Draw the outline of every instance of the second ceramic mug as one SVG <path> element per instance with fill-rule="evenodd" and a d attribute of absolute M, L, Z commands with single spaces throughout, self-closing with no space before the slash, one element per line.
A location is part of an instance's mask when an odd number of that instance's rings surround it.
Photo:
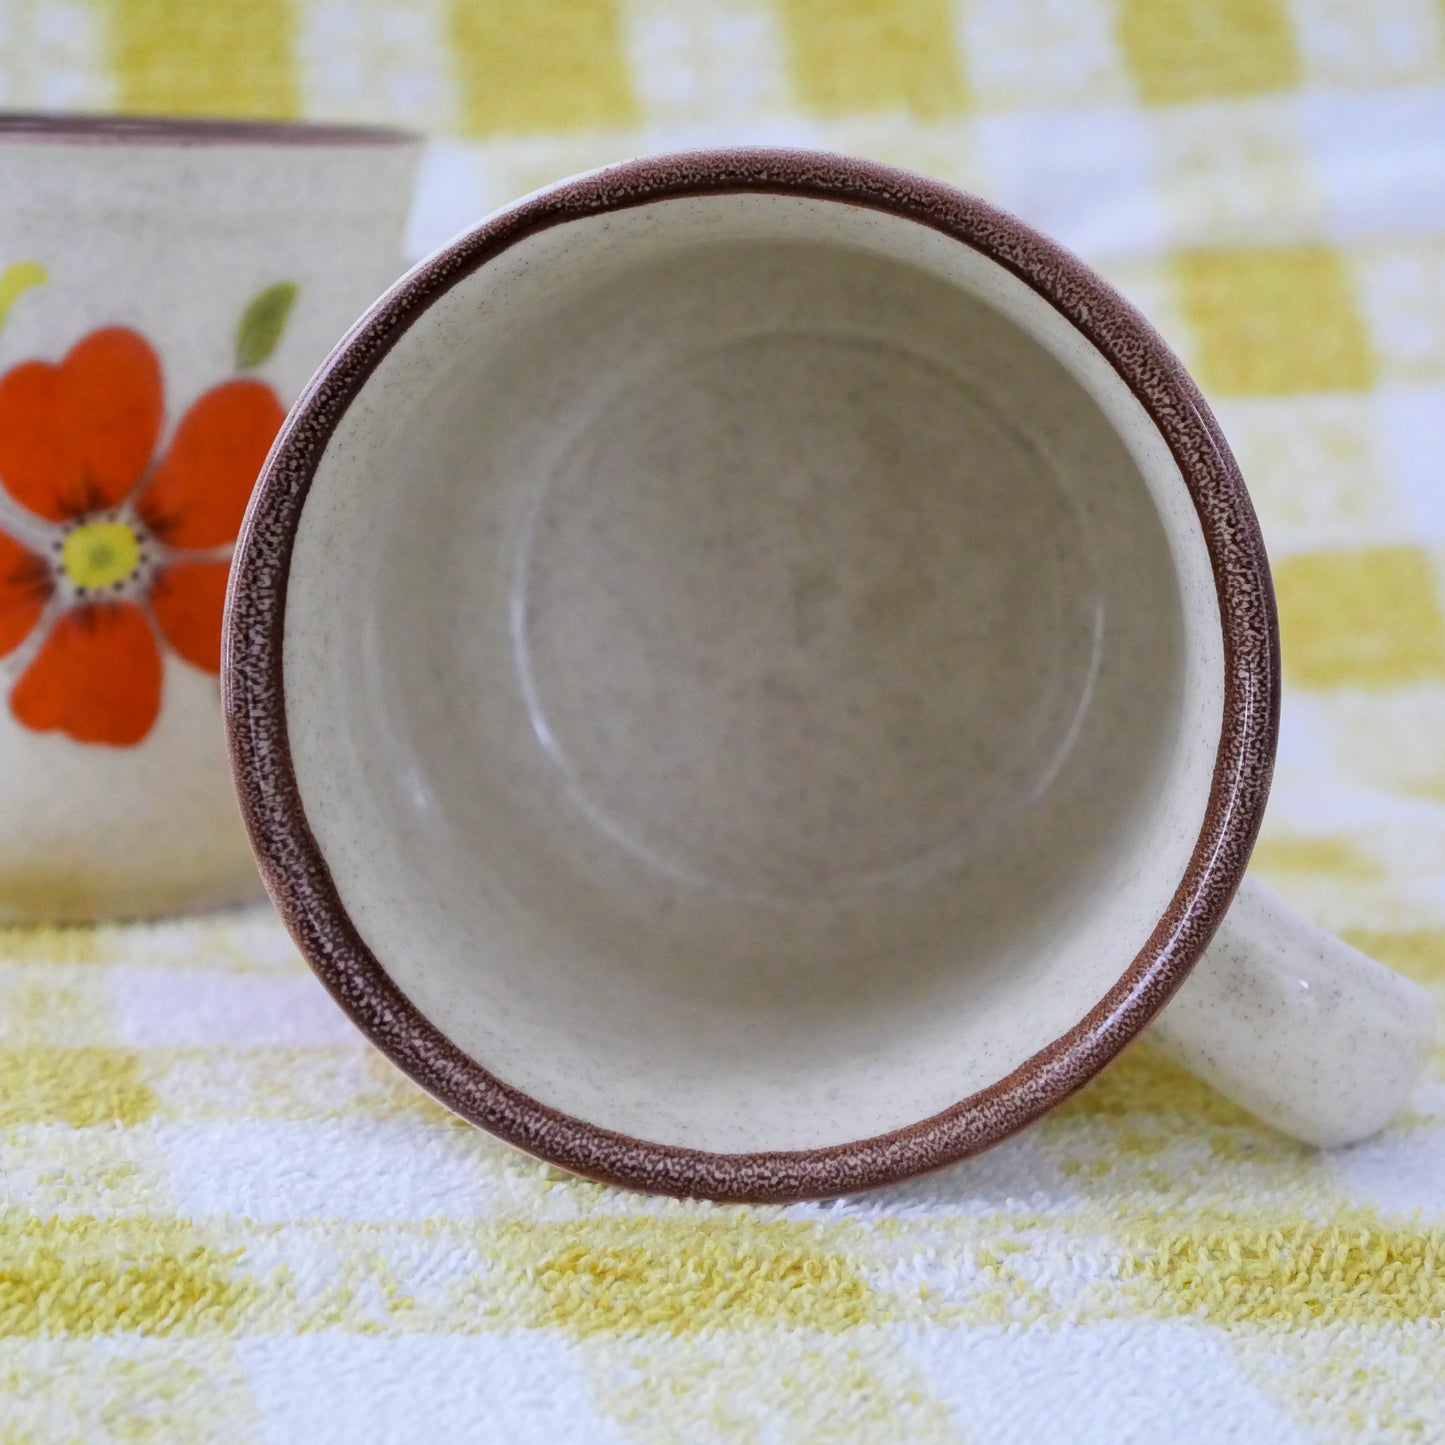
<path fill-rule="evenodd" d="M 1242 879 L 1269 790 L 1279 704 L 1275 614 L 1267 562 L 1247 496 L 1218 428 L 1190 380 L 1150 327 L 1096 275 L 1019 222 L 945 186 L 864 162 L 762 149 L 641 160 L 562 183 L 498 214 L 414 270 L 367 315 L 292 412 L 253 500 L 232 581 L 224 674 L 233 763 L 264 877 L 306 956 L 364 1032 L 436 1098 L 523 1148 L 579 1173 L 664 1192 L 757 1200 L 833 1194 L 930 1170 L 999 1141 L 1073 1092 L 1166 1006 L 1151 1035 L 1219 1087 L 1299 1137 L 1331 1144 L 1372 1132 L 1396 1110 L 1430 1047 L 1430 1005 L 1423 991 L 1290 915 Z"/>
<path fill-rule="evenodd" d="M 254 478 L 289 404 L 348 322 L 397 275 L 420 140 L 402 132 L 341 127 L 106 118 L 3 116 L 0 120 L 0 921 L 129 917 L 230 902 L 260 893 L 227 772 L 217 684 L 221 610 L 229 555 Z"/>

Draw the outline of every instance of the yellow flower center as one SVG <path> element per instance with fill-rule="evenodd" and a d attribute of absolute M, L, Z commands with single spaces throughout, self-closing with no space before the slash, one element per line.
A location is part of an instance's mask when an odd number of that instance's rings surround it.
<path fill-rule="evenodd" d="M 77 587 L 87 589 L 103 589 L 126 579 L 136 568 L 140 559 L 140 542 L 132 526 L 116 521 L 99 521 L 80 525 L 66 535 L 62 544 L 61 559 L 65 572 Z"/>

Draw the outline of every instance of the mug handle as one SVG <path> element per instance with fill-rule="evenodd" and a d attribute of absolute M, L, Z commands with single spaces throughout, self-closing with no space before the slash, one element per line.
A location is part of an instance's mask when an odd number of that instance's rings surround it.
<path fill-rule="evenodd" d="M 1145 1036 L 1166 1055 L 1245 1109 L 1297 1140 L 1324 1147 L 1351 1143 L 1375 1133 L 1397 1114 L 1429 1058 L 1434 1038 L 1434 1005 L 1428 991 L 1316 927 L 1258 883 L 1246 878 L 1216 935 L 1179 992 L 1150 1025 Z"/>

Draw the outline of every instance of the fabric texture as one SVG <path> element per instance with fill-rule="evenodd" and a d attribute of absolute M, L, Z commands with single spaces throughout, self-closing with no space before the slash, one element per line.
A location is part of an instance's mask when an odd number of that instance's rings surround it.
<path fill-rule="evenodd" d="M 652 1200 L 571 1179 L 455 1122 L 370 1051 L 317 984 L 267 910 L 151 926 L 0 932 L 0 1441 L 1001 1442 L 1445 1441 L 1445 1053 L 1399 1123 L 1375 1141 L 1326 1155 L 1291 1145 L 1138 1045 L 1062 1110 L 990 1154 L 909 1186 L 828 1204 L 751 1210 Z M 976 191 L 1052 233 L 1113 279 L 1163 330 L 1216 406 L 1258 505 L 1279 584 L 1286 686 L 1281 763 L 1256 871 L 1317 920 L 1445 995 L 1445 5 L 1431 0 L 209 0 L 0 0 L 0 105 L 391 120 L 432 134 L 411 236 L 417 254 L 496 205 L 567 173 L 640 152 L 734 140 L 824 147 L 905 164 Z"/>

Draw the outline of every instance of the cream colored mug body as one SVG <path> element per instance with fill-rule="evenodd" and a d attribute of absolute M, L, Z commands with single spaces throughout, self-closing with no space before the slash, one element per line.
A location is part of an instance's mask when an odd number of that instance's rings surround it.
<path fill-rule="evenodd" d="M 348 127 L 10 116 L 0 119 L 0 922 L 138 917 L 241 900 L 259 889 L 227 774 L 218 682 L 221 614 L 229 557 L 252 484 L 289 404 L 353 318 L 398 274 L 419 141 L 403 133 Z"/>
<path fill-rule="evenodd" d="M 1244 486 L 1204 400 L 1148 323 L 1088 268 L 1018 221 L 944 185 L 868 162 L 801 152 L 739 149 L 643 159 L 565 181 L 497 213 L 417 267 L 372 308 L 293 411 L 252 503 L 232 583 L 225 677 L 233 765 L 266 881 L 309 961 L 362 1029 L 401 1067 L 462 1115 L 560 1166 L 642 1188 L 760 1201 L 839 1193 L 937 1168 L 1006 1137 L 1069 1096 L 1144 1028 L 1205 1079 L 1292 1134 L 1323 1145 L 1363 1137 L 1397 1111 L 1430 1048 L 1429 997 L 1415 985 L 1306 925 L 1243 877 L 1268 795 L 1278 724 L 1278 649 L 1269 566 Z"/>

